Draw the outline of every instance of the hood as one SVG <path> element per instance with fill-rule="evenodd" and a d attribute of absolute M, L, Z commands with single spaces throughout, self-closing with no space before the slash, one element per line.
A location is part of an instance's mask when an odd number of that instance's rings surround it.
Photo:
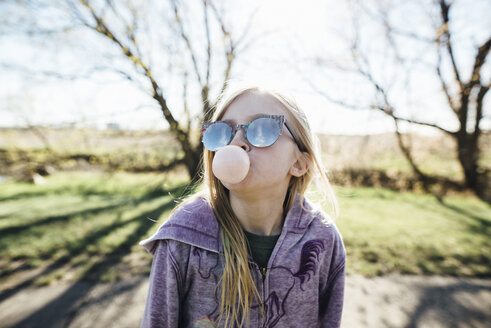
<path fill-rule="evenodd" d="M 210 203 L 204 198 L 199 198 L 187 204 L 181 206 L 170 216 L 166 222 L 161 225 L 156 233 L 147 239 L 141 241 L 139 245 L 143 246 L 147 251 L 153 255 L 153 248 L 156 241 L 162 239 L 172 239 L 217 253 L 223 253 L 223 248 L 220 242 L 220 226 L 215 216 Z M 300 239 L 312 221 L 321 212 L 305 196 L 303 200 L 303 210 L 300 201 L 300 195 L 297 193 L 293 205 L 287 214 L 281 234 L 288 232 L 299 234 Z"/>

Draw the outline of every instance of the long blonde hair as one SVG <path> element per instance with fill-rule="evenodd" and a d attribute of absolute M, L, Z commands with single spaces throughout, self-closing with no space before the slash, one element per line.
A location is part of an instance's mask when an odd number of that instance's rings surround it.
<path fill-rule="evenodd" d="M 211 170 L 214 153 L 204 149 L 203 158 L 203 180 L 205 189 L 192 195 L 182 202 L 181 205 L 188 203 L 200 197 L 208 200 L 221 227 L 221 237 L 224 251 L 225 263 L 221 279 L 222 285 L 219 322 L 225 317 L 225 328 L 229 321 L 241 327 L 249 320 L 250 310 L 253 295 L 256 295 L 258 303 L 262 307 L 263 317 L 265 315 L 263 302 L 254 282 L 250 271 L 246 240 L 242 227 L 232 209 L 227 191 Z M 330 206 L 332 219 L 336 219 L 338 215 L 338 204 L 333 190 L 327 176 L 327 172 L 321 162 L 319 142 L 316 136 L 312 133 L 305 114 L 298 106 L 293 99 L 276 90 L 263 88 L 256 86 L 241 86 L 222 94 L 219 99 L 212 117 L 212 121 L 220 120 L 232 102 L 242 95 L 247 93 L 254 92 L 274 97 L 291 115 L 289 123 L 306 155 L 297 148 L 297 156 L 305 156 L 309 164 L 308 171 L 301 177 L 292 176 L 283 205 L 283 212 L 285 216 L 293 205 L 296 195 L 300 194 L 300 202 L 303 208 L 303 197 L 311 182 L 318 176 L 323 183 L 323 193 Z"/>

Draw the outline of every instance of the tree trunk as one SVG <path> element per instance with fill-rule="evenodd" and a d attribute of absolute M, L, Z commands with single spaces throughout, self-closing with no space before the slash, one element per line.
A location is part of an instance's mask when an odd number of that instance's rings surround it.
<path fill-rule="evenodd" d="M 202 169 L 202 164 L 201 157 L 202 159 L 203 147 L 201 142 L 199 145 L 190 152 L 185 152 L 184 162 L 185 166 L 190 178 L 191 183 L 197 183 L 200 179 L 200 173 Z"/>
<path fill-rule="evenodd" d="M 465 185 L 470 189 L 478 191 L 477 180 L 478 171 L 477 160 L 479 156 L 479 151 L 477 145 L 477 140 L 470 135 L 466 133 L 464 129 L 461 129 L 458 134 L 456 134 L 458 149 L 458 159 L 461 166 L 463 170 L 465 179 Z"/>

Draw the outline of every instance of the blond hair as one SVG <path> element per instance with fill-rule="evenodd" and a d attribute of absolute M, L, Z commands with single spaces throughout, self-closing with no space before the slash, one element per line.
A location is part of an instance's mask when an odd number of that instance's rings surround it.
<path fill-rule="evenodd" d="M 256 287 L 250 271 L 246 240 L 241 224 L 232 209 L 227 191 L 211 170 L 214 152 L 204 149 L 203 158 L 203 180 L 205 189 L 192 195 L 179 205 L 186 204 L 200 197 L 208 200 L 221 227 L 221 237 L 224 251 L 225 263 L 221 280 L 222 285 L 219 322 L 225 317 L 225 328 L 229 322 L 241 327 L 249 320 L 250 310 L 253 295 L 256 295 L 258 303 L 262 307 L 263 316 L 265 316 L 263 301 Z M 241 86 L 221 95 L 212 117 L 212 121 L 220 120 L 230 105 L 240 96 L 252 92 L 271 96 L 279 102 L 287 111 L 290 115 L 289 123 L 297 138 L 303 152 L 296 147 L 297 157 L 305 156 L 309 164 L 307 172 L 300 177 L 292 176 L 289 183 L 288 190 L 283 205 L 283 212 L 285 216 L 293 205 L 296 195 L 299 194 L 302 207 L 304 195 L 312 181 L 318 176 L 323 183 L 324 199 L 328 201 L 331 209 L 333 220 L 338 216 L 338 206 L 336 198 L 327 176 L 327 172 L 321 162 L 319 142 L 316 136 L 312 133 L 305 114 L 298 106 L 293 99 L 276 90 L 263 88 L 256 86 Z M 242 318 L 239 323 L 239 314 Z"/>

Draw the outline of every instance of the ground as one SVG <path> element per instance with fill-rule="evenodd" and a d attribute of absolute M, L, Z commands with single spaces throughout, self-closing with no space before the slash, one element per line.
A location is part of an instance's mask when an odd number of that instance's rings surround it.
<path fill-rule="evenodd" d="M 345 304 L 342 323 L 342 328 L 372 327 L 380 328 L 447 327 L 452 328 L 471 327 L 480 328 L 488 327 L 491 320 L 491 279 L 478 279 L 432 276 L 415 276 L 393 275 L 371 278 L 351 274 L 346 281 Z M 97 284 L 81 281 L 72 284 L 60 283 L 39 288 L 29 287 L 8 293 L 4 291 L 0 296 L 0 327 L 67 327 L 74 328 L 97 327 L 138 327 L 143 313 L 148 285 L 148 277 L 140 276 L 116 283 Z"/>

